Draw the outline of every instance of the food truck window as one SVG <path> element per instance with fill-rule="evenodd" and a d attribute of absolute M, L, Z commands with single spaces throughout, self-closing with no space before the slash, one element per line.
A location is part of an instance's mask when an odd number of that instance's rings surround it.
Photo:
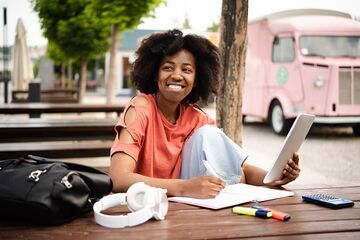
<path fill-rule="evenodd" d="M 346 36 L 314 35 L 304 35 L 300 37 L 299 45 L 300 43 L 301 54 L 305 56 L 314 57 L 323 57 L 321 58 L 330 57 L 342 57 L 355 58 L 360 56 L 360 36 Z"/>
<path fill-rule="evenodd" d="M 275 62 L 291 62 L 294 60 L 295 56 L 295 51 L 293 41 L 293 37 L 280 37 L 276 36 L 274 39 L 272 49 L 272 61 Z"/>

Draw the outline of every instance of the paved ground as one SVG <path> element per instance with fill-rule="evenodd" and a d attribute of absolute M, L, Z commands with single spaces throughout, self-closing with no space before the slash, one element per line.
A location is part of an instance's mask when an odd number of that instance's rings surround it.
<path fill-rule="evenodd" d="M 332 128 L 317 125 L 313 125 L 305 141 L 300 149 L 300 160 L 301 174 L 298 179 L 290 184 L 310 184 L 314 183 L 321 184 L 339 185 L 360 184 L 360 137 L 353 136 L 351 127 Z M 244 125 L 243 142 L 243 147 L 249 154 L 249 162 L 264 169 L 269 170 L 276 159 L 283 144 L 285 137 L 274 134 L 268 125 L 254 118 L 247 119 Z M 205 109 L 211 116 L 215 117 L 215 109 Z"/>
<path fill-rule="evenodd" d="M 360 184 L 360 137 L 353 137 L 351 128 L 327 128 L 314 125 L 311 130 L 299 151 L 300 155 L 300 166 L 302 170 L 300 176 L 293 184 L 306 184 L 310 183 L 329 184 L 343 185 L 350 184 Z M 246 123 L 244 129 L 244 147 L 254 157 L 250 159 L 255 164 L 268 170 L 279 152 L 285 138 L 274 134 L 266 124 L 256 123 Z"/>

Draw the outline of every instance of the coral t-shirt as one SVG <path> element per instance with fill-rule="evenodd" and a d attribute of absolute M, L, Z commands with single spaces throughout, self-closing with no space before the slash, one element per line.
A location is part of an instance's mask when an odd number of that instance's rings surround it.
<path fill-rule="evenodd" d="M 189 104 L 189 105 L 180 104 L 180 114 L 175 124 L 170 123 L 163 115 L 156 105 L 155 95 L 140 94 L 148 100 L 148 104 L 137 106 L 131 101 L 128 104 L 115 127 L 115 130 L 117 134 L 111 149 L 111 156 L 117 152 L 122 152 L 132 157 L 136 162 L 135 172 L 146 176 L 160 178 L 179 178 L 182 159 L 182 149 L 185 142 L 195 130 L 207 124 L 214 125 L 214 121 L 196 105 Z M 136 120 L 131 124 L 126 126 L 124 118 L 125 114 L 129 107 L 133 107 L 136 112 Z M 122 128 L 126 128 L 134 139 L 134 143 L 122 143 L 119 139 L 119 135 Z"/>

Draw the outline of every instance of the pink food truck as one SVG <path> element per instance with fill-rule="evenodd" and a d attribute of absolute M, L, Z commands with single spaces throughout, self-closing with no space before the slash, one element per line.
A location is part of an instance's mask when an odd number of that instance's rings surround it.
<path fill-rule="evenodd" d="M 355 135 L 360 135 L 360 22 L 351 19 L 349 14 L 336 11 L 311 9 L 293 10 L 272 14 L 250 22 L 248 26 L 248 47 L 244 88 L 243 111 L 243 116 L 256 116 L 268 120 L 274 132 L 280 134 L 286 134 L 291 126 L 293 119 L 301 112 L 309 113 L 316 115 L 315 122 L 320 124 L 343 125 L 352 126 Z"/>

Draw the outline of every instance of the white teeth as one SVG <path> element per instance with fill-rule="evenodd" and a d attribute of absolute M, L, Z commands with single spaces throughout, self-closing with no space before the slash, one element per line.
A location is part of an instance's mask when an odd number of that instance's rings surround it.
<path fill-rule="evenodd" d="M 182 87 L 178 85 L 170 85 L 167 87 L 174 89 L 181 89 Z"/>

